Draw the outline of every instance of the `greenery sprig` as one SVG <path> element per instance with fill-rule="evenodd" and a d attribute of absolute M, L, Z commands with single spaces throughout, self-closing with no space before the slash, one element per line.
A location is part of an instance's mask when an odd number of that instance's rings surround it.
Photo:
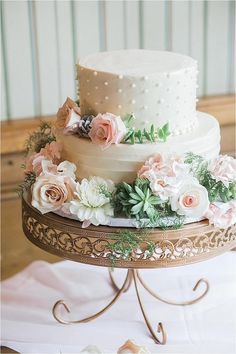
<path fill-rule="evenodd" d="M 131 260 L 133 255 L 136 250 L 142 247 L 142 244 L 145 244 L 145 253 L 146 257 L 151 257 L 155 250 L 155 246 L 154 242 L 147 238 L 147 234 L 144 230 L 135 232 L 125 229 L 127 230 L 123 230 L 117 234 L 110 235 L 110 238 L 116 242 L 109 244 L 108 249 L 110 253 L 110 258 L 112 262 L 112 266 L 114 266 L 116 261 L 119 259 L 127 260 Z"/>
<path fill-rule="evenodd" d="M 190 170 L 194 176 L 198 179 L 200 184 L 204 186 L 207 189 L 210 202 L 219 201 L 227 202 L 231 200 L 236 199 L 236 183 L 229 183 L 228 187 L 224 185 L 221 181 L 216 181 L 212 176 L 208 168 L 208 162 L 204 160 L 204 158 L 198 155 L 192 153 L 188 153 L 184 162 L 190 164 Z"/>
<path fill-rule="evenodd" d="M 26 155 L 27 155 L 34 152 L 38 153 L 41 149 L 45 147 L 47 143 L 51 143 L 52 141 L 56 141 L 56 138 L 52 131 L 52 129 L 51 124 L 48 123 L 44 121 L 41 121 L 39 127 L 35 132 L 31 133 L 25 143 L 25 151 Z M 25 172 L 25 174 L 24 181 L 18 186 L 17 190 L 16 190 L 19 195 L 20 196 L 34 184 L 36 180 L 36 174 L 33 172 Z M 26 169 L 25 168 L 25 164 L 22 164 L 22 168 Z"/>
<path fill-rule="evenodd" d="M 159 128 L 155 128 L 154 125 L 151 125 L 150 130 L 146 130 L 146 128 L 137 130 L 133 129 L 133 124 L 135 119 L 134 115 L 130 114 L 131 115 L 126 115 L 123 121 L 128 129 L 128 131 L 122 142 L 125 143 L 129 143 L 133 144 L 138 143 L 143 143 L 147 141 L 151 142 L 155 142 L 160 141 L 165 142 L 170 134 L 169 127 L 169 123 L 167 123 L 161 127 Z"/>
<path fill-rule="evenodd" d="M 30 152 L 36 152 L 36 153 L 40 152 L 41 148 L 45 147 L 47 143 L 51 143 L 52 141 L 56 141 L 56 138 L 52 130 L 51 124 L 48 123 L 44 121 L 41 121 L 40 125 L 38 130 L 29 135 L 28 139 L 27 139 L 25 144 L 26 154 Z"/>
<path fill-rule="evenodd" d="M 25 173 L 24 181 L 20 184 L 19 185 L 16 191 L 17 191 L 18 195 L 21 197 L 25 191 L 29 190 L 31 186 L 35 183 L 36 179 L 36 174 L 33 172 L 29 172 Z"/>

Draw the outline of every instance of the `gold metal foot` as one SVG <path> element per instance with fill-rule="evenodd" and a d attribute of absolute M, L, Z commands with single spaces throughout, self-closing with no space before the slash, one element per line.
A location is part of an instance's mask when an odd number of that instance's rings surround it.
<path fill-rule="evenodd" d="M 208 281 L 204 279 L 199 279 L 193 288 L 193 291 L 196 291 L 201 283 L 205 284 L 205 289 L 203 293 L 197 297 L 193 299 L 188 301 L 178 302 L 162 298 L 160 295 L 155 292 L 150 288 L 147 285 L 142 278 L 138 270 L 137 272 L 137 276 L 140 282 L 145 289 L 155 298 L 165 303 L 172 305 L 181 306 L 185 306 L 190 305 L 196 303 L 202 299 L 208 292 L 210 287 Z"/>
<path fill-rule="evenodd" d="M 136 270 L 132 270 L 134 283 L 135 284 L 135 288 L 139 304 L 140 307 L 146 324 L 148 328 L 150 333 L 157 344 L 165 344 L 167 339 L 167 337 L 163 327 L 163 324 L 160 322 L 158 323 L 157 330 L 158 333 L 161 333 L 162 337 L 162 339 L 159 339 L 157 336 L 150 323 L 145 312 L 141 298 L 139 293 L 138 284 L 138 279 L 137 272 Z"/>
<path fill-rule="evenodd" d="M 55 319 L 59 322 L 63 324 L 67 324 L 84 323 L 92 320 L 98 317 L 108 310 L 118 299 L 128 286 L 130 279 L 130 272 L 128 269 L 127 273 L 126 278 L 122 286 L 117 292 L 114 298 L 110 301 L 108 305 L 98 312 L 90 316 L 80 320 L 65 320 L 60 317 L 58 313 L 58 309 L 63 306 L 68 313 L 70 313 L 71 312 L 67 304 L 62 300 L 57 301 L 53 307 L 52 312 L 53 315 Z"/>

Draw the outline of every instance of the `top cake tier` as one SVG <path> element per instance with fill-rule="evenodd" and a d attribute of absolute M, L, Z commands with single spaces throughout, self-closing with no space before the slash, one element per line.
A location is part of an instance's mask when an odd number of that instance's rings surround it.
<path fill-rule="evenodd" d="M 139 129 L 148 128 L 153 124 L 157 127 L 169 122 L 170 130 L 173 134 L 182 134 L 193 129 L 197 125 L 196 106 L 196 96 L 197 62 L 191 58 L 186 56 L 170 52 L 153 51 L 145 50 L 119 50 L 121 51 L 102 52 L 89 55 L 81 59 L 78 65 L 78 75 L 80 91 L 80 103 L 82 115 L 91 114 L 95 114 L 109 112 L 123 117 L 127 114 L 133 113 L 136 117 L 135 124 L 135 128 Z"/>

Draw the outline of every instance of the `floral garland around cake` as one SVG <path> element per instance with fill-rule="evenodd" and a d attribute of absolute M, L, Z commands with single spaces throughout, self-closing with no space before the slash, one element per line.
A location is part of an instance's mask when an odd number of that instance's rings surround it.
<path fill-rule="evenodd" d="M 62 146 L 56 139 L 50 126 L 46 123 L 42 123 L 38 131 L 32 134 L 27 141 L 27 155 L 24 167 L 25 171 L 25 181 L 20 187 L 21 191 L 31 188 L 32 196 L 32 205 L 43 214 L 50 212 L 61 212 L 65 215 L 73 215 L 81 222 L 83 227 L 87 227 L 91 224 L 96 225 L 107 225 L 111 217 L 122 217 L 136 219 L 140 228 L 159 226 L 164 229 L 171 227 L 177 228 L 182 226 L 186 218 L 207 218 L 210 223 L 220 228 L 227 228 L 236 222 L 236 160 L 228 155 L 221 155 L 209 162 L 205 160 L 200 156 L 189 153 L 184 157 L 172 156 L 165 157 L 160 154 L 149 157 L 137 173 L 137 177 L 133 183 L 122 182 L 116 185 L 110 180 L 95 176 L 80 181 L 76 180 L 76 166 L 68 161 L 60 161 Z"/>
<path fill-rule="evenodd" d="M 68 97 L 64 104 L 57 112 L 57 120 L 55 126 L 58 132 L 65 135 L 73 135 L 84 138 L 90 138 L 94 144 L 99 145 L 103 150 L 109 148 L 112 144 L 127 143 L 136 144 L 134 143 L 153 142 L 165 142 L 170 134 L 168 123 L 159 128 L 157 128 L 152 125 L 149 130 L 143 129 L 136 130 L 133 126 L 136 117 L 132 114 L 127 114 L 122 120 L 120 116 L 117 116 L 111 113 L 100 113 L 96 116 L 90 115 L 81 116 L 79 107 L 76 102 L 75 102 Z"/>

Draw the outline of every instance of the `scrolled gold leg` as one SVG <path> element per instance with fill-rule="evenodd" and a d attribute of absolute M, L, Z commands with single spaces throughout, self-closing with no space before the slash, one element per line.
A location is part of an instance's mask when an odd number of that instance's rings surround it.
<path fill-rule="evenodd" d="M 152 296 L 161 301 L 167 304 L 179 306 L 185 306 L 190 305 L 196 303 L 202 299 L 208 292 L 210 287 L 208 281 L 204 279 L 199 279 L 193 288 L 193 291 L 196 291 L 201 283 L 205 284 L 206 287 L 203 293 L 199 296 L 192 300 L 181 302 L 177 302 L 170 300 L 162 298 L 161 296 L 148 287 L 140 275 L 140 274 L 137 270 L 137 276 L 139 280 L 142 285 Z"/>
<path fill-rule="evenodd" d="M 112 273 L 114 272 L 110 269 L 109 270 L 109 275 L 112 286 L 113 287 L 115 291 L 119 291 L 120 289 L 120 288 L 116 283 Z M 133 277 L 132 278 L 132 274 L 129 270 L 129 278 L 126 288 L 125 287 L 124 292 L 127 292 L 129 289 L 131 285 Z"/>
<path fill-rule="evenodd" d="M 143 315 L 143 317 L 148 328 L 150 333 L 157 344 L 165 344 L 167 339 L 167 337 L 165 331 L 161 322 L 158 323 L 157 330 L 158 333 L 161 333 L 162 337 L 161 341 L 157 336 L 150 323 L 145 312 L 142 302 L 139 292 L 138 285 L 138 277 L 137 273 L 139 273 L 135 270 L 132 270 L 133 278 L 136 292 L 139 304 L 140 307 Z"/>
<path fill-rule="evenodd" d="M 80 320 L 65 320 L 61 318 L 58 314 L 58 311 L 59 307 L 63 306 L 68 313 L 71 313 L 70 309 L 66 303 L 62 300 L 57 301 L 53 307 L 52 312 L 53 315 L 56 320 L 61 323 L 64 324 L 84 323 L 92 320 L 100 316 L 114 304 L 125 290 L 127 287 L 129 283 L 130 279 L 130 272 L 128 269 L 127 273 L 126 278 L 122 286 L 117 292 L 114 298 L 110 301 L 108 305 L 98 312 L 88 317 L 84 318 Z"/>

